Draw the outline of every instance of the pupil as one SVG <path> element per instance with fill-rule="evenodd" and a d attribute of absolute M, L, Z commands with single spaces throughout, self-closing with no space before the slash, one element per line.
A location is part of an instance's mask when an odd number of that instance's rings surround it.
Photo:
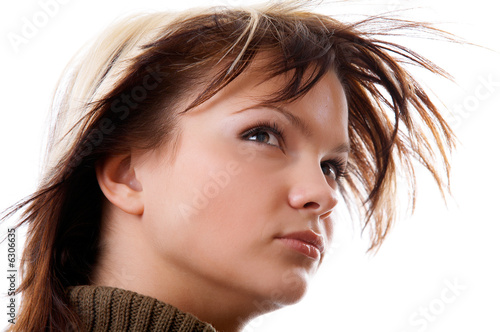
<path fill-rule="evenodd" d="M 328 165 L 323 165 L 322 168 L 323 173 L 326 175 L 330 175 L 332 172 L 331 167 Z"/>
<path fill-rule="evenodd" d="M 268 134 L 264 132 L 261 132 L 257 134 L 256 137 L 258 141 L 265 142 L 268 140 Z"/>

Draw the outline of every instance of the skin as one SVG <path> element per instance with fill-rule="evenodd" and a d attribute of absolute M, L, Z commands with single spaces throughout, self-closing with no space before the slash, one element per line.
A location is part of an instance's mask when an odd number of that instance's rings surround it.
<path fill-rule="evenodd" d="M 324 161 L 335 158 L 346 161 L 347 152 L 336 148 L 348 143 L 346 97 L 337 76 L 332 72 L 327 73 L 304 97 L 281 107 L 299 119 L 310 131 L 307 135 L 286 116 L 270 106 L 255 106 L 278 87 L 285 83 L 286 76 L 280 76 L 262 83 L 259 71 L 250 69 L 205 103 L 181 116 L 178 124 L 179 132 L 175 147 L 171 144 L 154 151 L 133 151 L 128 155 L 109 158 L 97 167 L 96 172 L 100 186 L 107 199 L 103 213 L 104 227 L 102 234 L 103 251 L 93 275 L 94 284 L 124 288 L 159 299 L 210 323 L 219 331 L 240 331 L 248 321 L 254 317 L 296 302 L 304 295 L 310 280 L 320 265 L 322 257 L 314 259 L 285 245 L 277 237 L 293 232 L 311 230 L 323 237 L 327 248 L 332 240 L 333 230 L 331 213 L 338 201 L 339 195 L 334 175 Z M 260 121 L 275 122 L 284 132 L 284 139 L 266 128 L 252 135 L 242 136 Z"/>

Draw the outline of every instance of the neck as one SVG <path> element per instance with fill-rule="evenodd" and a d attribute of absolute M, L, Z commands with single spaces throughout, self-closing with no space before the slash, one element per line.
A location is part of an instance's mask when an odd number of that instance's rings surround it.
<path fill-rule="evenodd" d="M 92 275 L 92 284 L 126 289 L 155 298 L 161 301 L 172 305 L 185 312 L 191 313 L 199 319 L 213 325 L 218 331 L 231 332 L 240 332 L 252 318 L 278 308 L 270 300 L 261 299 L 237 289 L 231 289 L 224 283 L 193 273 L 182 266 L 182 262 L 173 262 L 164 257 L 159 257 L 149 250 L 150 246 L 143 243 L 135 231 L 123 232 L 123 227 L 121 233 L 108 234 L 106 244 Z"/>

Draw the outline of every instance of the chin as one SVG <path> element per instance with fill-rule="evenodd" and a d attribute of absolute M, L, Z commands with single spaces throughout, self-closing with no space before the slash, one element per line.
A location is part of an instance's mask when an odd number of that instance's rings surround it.
<path fill-rule="evenodd" d="M 274 310 L 299 302 L 304 296 L 308 288 L 309 276 L 301 270 L 288 270 L 281 273 L 278 283 L 274 283 L 274 288 L 268 288 L 265 296 L 261 302 L 268 304 L 269 309 Z"/>
<path fill-rule="evenodd" d="M 299 302 L 305 294 L 307 287 L 303 286 L 305 287 L 288 289 L 284 288 L 277 288 L 266 296 L 258 300 L 256 298 L 252 303 L 255 310 L 255 316 L 257 316 L 265 314 Z"/>
<path fill-rule="evenodd" d="M 285 289 L 282 291 L 281 298 L 277 299 L 280 306 L 286 306 L 294 304 L 298 302 L 303 298 L 306 293 L 307 289 L 307 283 L 304 283 L 299 286 L 298 285 L 293 288 Z"/>

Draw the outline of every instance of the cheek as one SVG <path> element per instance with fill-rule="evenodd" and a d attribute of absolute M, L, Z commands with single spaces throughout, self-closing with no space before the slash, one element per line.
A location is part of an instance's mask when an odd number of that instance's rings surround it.
<path fill-rule="evenodd" d="M 177 234 L 186 232 L 192 238 L 193 234 L 222 233 L 234 233 L 237 227 L 243 227 L 242 218 L 252 216 L 252 211 L 264 198 L 259 178 L 260 170 L 253 168 L 251 159 L 255 159 L 254 151 L 225 146 L 220 143 L 211 145 L 209 140 L 204 142 L 184 141 L 182 148 L 177 155 L 174 164 L 157 168 L 148 175 L 149 188 L 146 192 L 147 207 L 145 211 L 145 218 L 155 224 L 156 231 L 166 228 L 175 229 Z M 198 231 L 193 233 L 193 228 Z"/>
<path fill-rule="evenodd" d="M 258 145 L 246 142 L 241 143 L 214 141 L 207 139 L 203 142 L 185 140 L 180 148 L 173 164 L 156 168 L 154 174 L 149 175 L 150 184 L 154 190 L 148 191 L 149 209 L 145 208 L 145 217 L 151 225 L 148 233 L 156 239 L 155 244 L 167 251 L 177 248 L 189 248 L 190 252 L 198 251 L 205 252 L 210 248 L 228 257 L 237 253 L 248 255 L 259 251 L 262 243 L 276 231 L 277 223 L 277 211 L 283 207 L 285 200 L 279 175 L 283 165 L 276 161 L 275 151 Z M 172 239 L 171 234 L 177 234 Z M 231 251 L 226 249 L 232 247 Z"/>
<path fill-rule="evenodd" d="M 283 203 L 283 185 L 284 181 L 280 178 L 284 164 L 274 156 L 276 152 L 259 146 L 254 147 L 247 143 L 242 143 L 236 152 L 227 156 L 227 162 L 224 169 L 220 168 L 213 172 L 219 175 L 219 179 L 223 178 L 222 174 L 225 174 L 228 180 L 227 185 L 221 188 L 221 204 L 227 208 L 235 207 L 246 210 L 254 211 L 253 215 L 275 209 L 280 202 Z M 209 180 L 217 180 L 214 177 Z"/>
<path fill-rule="evenodd" d="M 211 163 L 212 167 L 204 170 L 204 176 L 202 181 L 196 184 L 196 193 L 201 199 L 202 207 L 199 211 L 198 218 L 203 222 L 209 222 L 212 226 L 221 227 L 216 229 L 219 233 L 231 234 L 238 233 L 241 241 L 242 234 L 258 233 L 264 224 L 266 225 L 272 211 L 271 206 L 273 194 L 272 186 L 263 179 L 263 168 L 256 166 L 254 161 L 248 161 L 249 155 L 229 154 L 223 158 L 222 164 L 220 159 Z"/>
<path fill-rule="evenodd" d="M 251 255 L 257 253 L 275 232 L 277 211 L 282 208 L 280 188 L 276 173 L 271 162 L 256 149 L 249 144 L 241 144 L 238 149 L 231 145 L 218 154 L 203 155 L 203 167 L 196 170 L 197 175 L 189 180 L 191 185 L 188 190 L 192 195 L 186 198 L 192 213 L 186 221 L 188 226 L 196 227 L 199 242 L 216 250 L 225 251 L 222 255 Z M 229 246 L 232 250 L 228 251 Z"/>

